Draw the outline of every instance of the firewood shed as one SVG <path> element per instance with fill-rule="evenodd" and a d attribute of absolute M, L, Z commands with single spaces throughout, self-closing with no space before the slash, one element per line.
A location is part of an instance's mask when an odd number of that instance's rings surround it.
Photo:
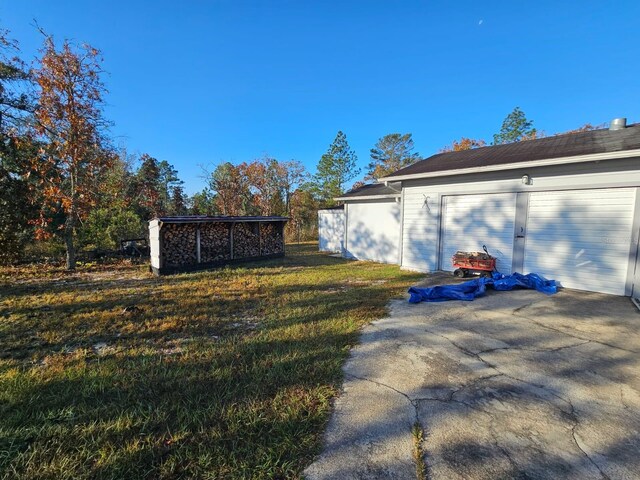
<path fill-rule="evenodd" d="M 276 216 L 182 216 L 180 217 L 162 217 L 153 219 L 149 223 L 151 270 L 157 275 L 205 269 L 230 264 L 285 256 L 284 227 L 289 218 Z"/>

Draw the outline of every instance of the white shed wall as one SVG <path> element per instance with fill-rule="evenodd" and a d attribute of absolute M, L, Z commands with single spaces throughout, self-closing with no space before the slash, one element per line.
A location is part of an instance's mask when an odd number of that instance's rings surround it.
<path fill-rule="evenodd" d="M 160 262 L 160 235 L 159 220 L 151 220 L 149 223 L 150 252 L 150 260 L 151 266 L 158 269 L 161 267 Z"/>
<path fill-rule="evenodd" d="M 342 252 L 345 232 L 345 215 L 344 210 L 332 209 L 334 210 L 318 210 L 318 224 L 319 250 L 327 252 Z"/>
<path fill-rule="evenodd" d="M 400 221 L 401 211 L 400 204 L 392 200 L 347 204 L 346 218 L 347 226 L 344 256 L 361 260 L 367 260 L 395 264 L 399 264 L 398 248 L 400 237 Z"/>

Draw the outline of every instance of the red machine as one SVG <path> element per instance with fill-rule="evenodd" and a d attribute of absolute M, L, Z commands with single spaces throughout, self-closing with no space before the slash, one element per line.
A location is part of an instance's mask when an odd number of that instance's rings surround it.
<path fill-rule="evenodd" d="M 454 269 L 453 275 L 462 279 L 470 273 L 479 273 L 480 276 L 487 277 L 491 276 L 491 272 L 496 271 L 496 259 L 488 254 L 487 246 L 483 245 L 484 253 L 480 252 L 465 252 L 459 251 L 451 257 Z"/>

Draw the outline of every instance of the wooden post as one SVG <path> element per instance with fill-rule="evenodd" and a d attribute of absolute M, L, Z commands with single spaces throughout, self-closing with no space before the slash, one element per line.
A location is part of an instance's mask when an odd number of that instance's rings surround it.
<path fill-rule="evenodd" d="M 280 227 L 282 246 L 282 251 L 284 256 L 286 254 L 285 249 L 285 235 L 284 237 L 285 231 L 284 233 L 285 226 L 285 222 L 280 221 Z"/>
<path fill-rule="evenodd" d="M 163 223 L 159 221 L 159 230 L 158 234 L 159 238 L 158 237 L 159 246 L 158 251 L 159 249 L 159 269 L 163 268 L 164 266 L 164 258 L 165 254 L 164 249 L 164 236 Z"/>
<path fill-rule="evenodd" d="M 258 229 L 258 238 L 259 242 L 258 255 L 260 256 L 263 254 L 262 249 L 262 230 L 261 225 L 262 227 L 262 222 L 257 222 L 258 226 L 257 231 Z"/>
<path fill-rule="evenodd" d="M 200 228 L 198 225 L 196 232 L 196 251 L 197 263 L 201 263 L 201 233 Z"/>
<path fill-rule="evenodd" d="M 229 225 L 229 235 L 230 255 L 230 259 L 234 259 L 234 253 L 233 236 L 233 232 L 235 223 L 231 222 Z"/>

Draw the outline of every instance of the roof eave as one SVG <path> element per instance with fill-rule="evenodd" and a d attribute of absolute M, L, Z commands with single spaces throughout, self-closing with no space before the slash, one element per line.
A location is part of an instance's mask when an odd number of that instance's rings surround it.
<path fill-rule="evenodd" d="M 432 172 L 427 172 L 405 175 L 383 177 L 377 180 L 381 183 L 395 181 L 399 181 L 426 178 L 461 175 L 485 172 L 526 168 L 541 167 L 546 166 L 612 160 L 627 158 L 640 157 L 640 149 L 633 149 L 620 151 L 564 157 L 558 157 L 531 161 L 492 165 L 486 165 L 469 168 L 445 170 Z"/>
<path fill-rule="evenodd" d="M 359 196 L 351 196 L 335 197 L 334 200 L 337 201 L 345 201 L 366 200 L 389 199 L 399 198 L 401 195 L 400 193 L 394 194 L 375 195 Z"/>
<path fill-rule="evenodd" d="M 149 221 L 152 222 L 156 221 L 160 224 L 174 224 L 197 223 L 231 223 L 254 222 L 286 222 L 290 220 L 290 217 L 274 216 L 251 216 L 245 217 L 239 216 L 237 217 L 196 217 L 192 218 L 184 217 L 156 217 Z"/>

